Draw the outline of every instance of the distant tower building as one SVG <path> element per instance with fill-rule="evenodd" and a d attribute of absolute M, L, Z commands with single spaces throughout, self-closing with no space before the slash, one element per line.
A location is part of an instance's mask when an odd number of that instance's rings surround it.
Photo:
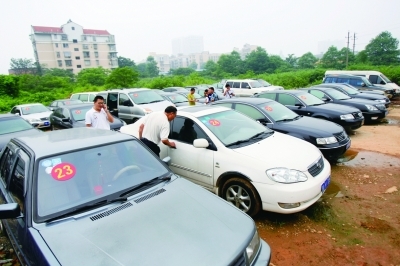
<path fill-rule="evenodd" d="M 203 37 L 201 36 L 186 36 L 188 37 L 177 38 L 173 40 L 172 41 L 172 55 L 185 55 L 195 53 L 202 53 L 204 49 L 203 41 Z"/>
<path fill-rule="evenodd" d="M 34 52 L 35 61 L 47 68 L 55 68 L 66 69 L 76 74 L 82 69 L 86 68 L 101 67 L 108 69 L 113 69 L 118 67 L 117 50 L 116 51 L 115 37 L 106 30 L 85 29 L 81 26 L 69 20 L 68 22 L 60 27 L 36 26 L 31 26 L 32 30 L 30 37 Z"/>

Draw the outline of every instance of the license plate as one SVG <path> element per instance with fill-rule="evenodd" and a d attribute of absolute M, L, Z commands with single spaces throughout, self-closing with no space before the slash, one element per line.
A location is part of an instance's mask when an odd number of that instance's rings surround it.
<path fill-rule="evenodd" d="M 329 185 L 330 183 L 330 177 L 328 177 L 321 186 L 321 191 L 323 194 Z"/>
<path fill-rule="evenodd" d="M 49 125 L 49 122 L 44 122 L 44 125 L 47 126 Z"/>

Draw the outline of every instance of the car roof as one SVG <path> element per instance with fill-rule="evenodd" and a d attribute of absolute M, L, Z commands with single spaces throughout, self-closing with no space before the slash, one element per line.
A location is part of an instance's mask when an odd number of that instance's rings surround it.
<path fill-rule="evenodd" d="M 178 112 L 177 113 L 178 115 L 182 114 L 186 116 L 199 117 L 215 113 L 221 112 L 222 111 L 231 110 L 233 109 L 221 106 L 200 105 L 199 105 L 195 105 L 197 106 L 189 106 L 177 107 Z"/>
<path fill-rule="evenodd" d="M 273 102 L 273 100 L 265 98 L 260 98 L 244 97 L 240 97 L 242 98 L 237 98 L 223 99 L 218 101 L 213 104 L 217 105 L 221 102 L 238 102 L 255 104 L 256 105 L 268 102 Z"/>
<path fill-rule="evenodd" d="M 13 106 L 15 107 L 22 107 L 36 105 L 41 105 L 45 106 L 41 103 L 30 103 L 28 104 L 23 104 Z"/>
<path fill-rule="evenodd" d="M 88 107 L 89 105 L 89 107 L 93 106 L 93 103 L 78 103 L 80 104 L 66 105 L 65 105 L 59 108 L 74 109 L 78 109 L 84 107 Z"/>
<path fill-rule="evenodd" d="M 73 101 L 82 101 L 78 99 L 58 99 L 60 100 L 55 100 L 52 102 L 58 102 Z"/>
<path fill-rule="evenodd" d="M 15 138 L 16 141 L 22 143 L 34 151 L 36 158 L 57 154 L 89 147 L 92 147 L 109 143 L 129 140 L 133 138 L 129 135 L 109 130 L 100 129 L 83 127 L 68 129 L 46 132 L 46 134 L 33 135 Z"/>
<path fill-rule="evenodd" d="M 302 90 L 317 89 L 322 90 L 320 91 L 332 90 L 332 88 L 330 87 L 314 86 L 316 87 L 305 88 L 299 89 Z"/>

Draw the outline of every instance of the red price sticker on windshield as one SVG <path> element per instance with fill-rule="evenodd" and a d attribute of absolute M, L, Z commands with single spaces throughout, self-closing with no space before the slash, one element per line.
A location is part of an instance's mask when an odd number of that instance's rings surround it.
<path fill-rule="evenodd" d="M 308 98 L 304 95 L 299 96 L 303 99 L 307 99 Z"/>
<path fill-rule="evenodd" d="M 265 106 L 265 110 L 268 111 L 272 111 L 273 109 L 273 108 L 269 106 Z"/>
<path fill-rule="evenodd" d="M 51 175 L 55 180 L 60 181 L 66 181 L 74 177 L 76 173 L 76 169 L 75 166 L 69 163 L 62 163 L 56 165 L 52 168 Z"/>
<path fill-rule="evenodd" d="M 29 107 L 25 107 L 25 110 L 29 110 L 30 108 Z"/>
<path fill-rule="evenodd" d="M 211 119 L 208 121 L 209 123 L 210 124 L 213 126 L 220 126 L 220 121 L 214 119 Z"/>
<path fill-rule="evenodd" d="M 77 114 L 80 114 L 81 112 L 81 110 L 75 110 L 76 115 Z"/>
<path fill-rule="evenodd" d="M 71 103 L 68 101 L 66 101 L 65 104 L 68 105 Z"/>
<path fill-rule="evenodd" d="M 132 96 L 137 97 L 138 97 L 138 94 L 135 94 Z"/>

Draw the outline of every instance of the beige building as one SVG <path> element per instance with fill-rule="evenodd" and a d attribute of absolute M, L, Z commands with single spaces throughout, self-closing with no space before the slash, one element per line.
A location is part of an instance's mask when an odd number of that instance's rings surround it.
<path fill-rule="evenodd" d="M 116 51 L 115 37 L 106 30 L 85 29 L 81 26 L 69 20 L 68 22 L 60 27 L 32 26 L 32 32 L 30 36 L 34 52 L 35 61 L 46 68 L 57 68 L 66 69 L 76 74 L 82 69 L 87 68 L 93 68 L 101 66 L 106 69 L 113 69 L 118 67 L 117 50 Z"/>
<path fill-rule="evenodd" d="M 174 56 L 170 57 L 170 65 L 171 69 L 184 68 L 191 66 L 194 62 L 196 65 L 197 70 L 202 70 L 207 62 L 211 60 L 212 61 L 217 62 L 221 54 L 215 53 L 210 53 L 207 51 L 203 51 L 205 52 L 197 53 L 193 53 L 186 55 L 182 55 Z"/>
<path fill-rule="evenodd" d="M 242 49 L 236 48 L 235 46 L 234 51 L 235 51 L 239 53 L 242 60 L 245 60 L 246 56 L 251 53 L 251 52 L 256 50 L 258 46 L 256 45 L 245 44 Z"/>

